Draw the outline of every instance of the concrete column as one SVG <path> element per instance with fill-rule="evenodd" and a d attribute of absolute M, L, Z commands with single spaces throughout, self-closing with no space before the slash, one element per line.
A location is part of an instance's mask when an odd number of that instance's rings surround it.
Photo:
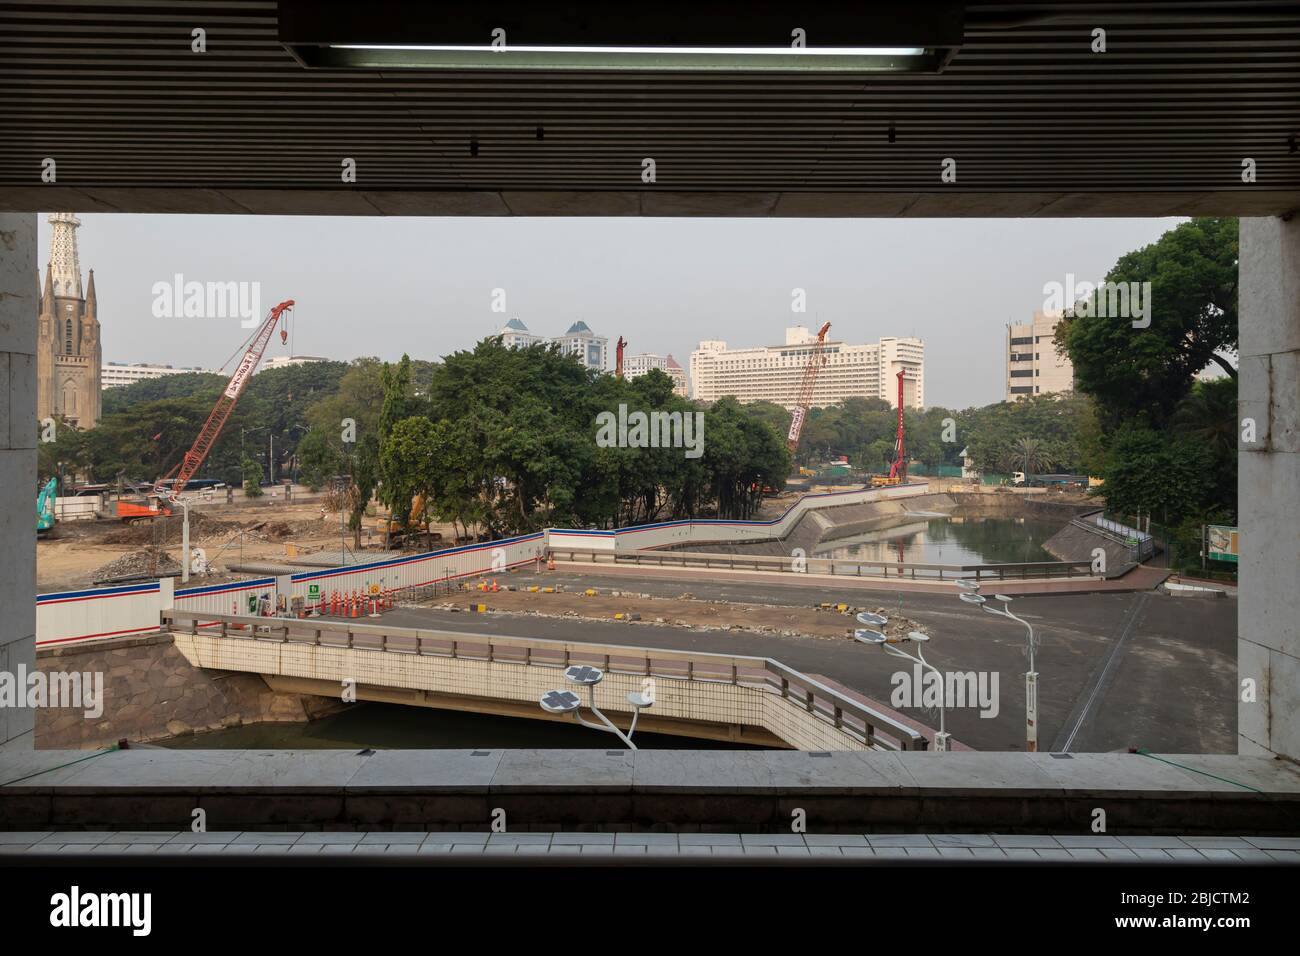
<path fill-rule="evenodd" d="M 1239 753 L 1253 755 L 1273 754 L 1300 761 L 1300 216 L 1287 221 L 1280 218 L 1242 218 L 1240 228 L 1240 350 L 1239 415 L 1245 429 L 1253 419 L 1256 439 L 1248 443 L 1239 431 L 1239 524 L 1241 531 L 1238 658 L 1239 680 L 1254 679 L 1258 687 L 1258 702 L 1238 701 Z"/>
<path fill-rule="evenodd" d="M 0 672 L 16 673 L 19 668 L 35 669 L 35 612 L 36 388 L 36 349 L 38 305 L 37 218 L 35 214 L 0 214 Z M 32 749 L 34 712 L 27 708 L 0 708 L 0 749 Z"/>

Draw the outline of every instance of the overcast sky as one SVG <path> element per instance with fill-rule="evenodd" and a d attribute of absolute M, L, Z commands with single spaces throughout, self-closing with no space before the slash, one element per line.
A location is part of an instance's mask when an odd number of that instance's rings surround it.
<path fill-rule="evenodd" d="M 516 316 L 538 335 L 558 335 L 579 318 L 613 344 L 621 333 L 629 342 L 629 352 L 672 353 L 684 367 L 700 339 L 724 339 L 731 347 L 780 344 L 786 325 L 832 322 L 831 339 L 857 344 L 892 335 L 921 337 L 925 343 L 927 404 L 962 408 L 1002 399 L 1004 326 L 1043 308 L 1043 283 L 1101 279 L 1120 255 L 1152 242 L 1179 219 L 780 219 L 352 218 L 129 215 L 84 214 L 78 231 L 82 272 L 95 268 L 104 360 L 218 368 L 249 334 L 236 319 L 153 318 L 154 285 L 181 273 L 186 281 L 260 283 L 261 313 L 286 297 L 296 300 L 292 352 L 346 360 L 362 355 L 434 359 L 473 344 Z M 40 265 L 48 262 L 50 226 L 41 215 Z M 807 313 L 791 313 L 794 288 L 806 289 Z M 506 290 L 506 314 L 491 311 L 494 289 Z M 275 338 L 266 356 L 289 354 Z"/>

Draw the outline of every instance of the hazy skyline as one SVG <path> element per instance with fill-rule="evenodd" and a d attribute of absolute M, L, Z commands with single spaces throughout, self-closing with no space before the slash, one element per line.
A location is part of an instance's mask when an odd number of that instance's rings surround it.
<path fill-rule="evenodd" d="M 94 268 L 105 361 L 219 368 L 249 335 L 236 319 L 154 319 L 154 285 L 181 273 L 187 281 L 260 283 L 262 314 L 283 298 L 296 300 L 292 353 L 347 360 L 364 355 L 433 359 L 469 347 L 517 316 L 537 335 L 558 336 L 579 318 L 613 343 L 623 335 L 630 353 L 673 354 L 684 368 L 700 339 L 723 339 L 732 347 L 780 344 L 787 325 L 832 323 L 830 339 L 858 344 L 893 335 L 924 339 L 927 403 L 960 408 L 1002 399 L 1004 325 L 1027 320 L 1044 302 L 1044 283 L 1101 279 L 1121 255 L 1154 241 L 1181 219 L 661 219 L 288 217 L 80 214 L 79 247 L 83 276 Z M 44 212 L 39 219 L 42 279 L 49 255 L 50 229 Z M 807 312 L 795 314 L 790 307 L 794 288 L 806 290 Z M 492 312 L 495 289 L 505 289 L 506 311 Z M 291 354 L 276 337 L 265 357 Z"/>

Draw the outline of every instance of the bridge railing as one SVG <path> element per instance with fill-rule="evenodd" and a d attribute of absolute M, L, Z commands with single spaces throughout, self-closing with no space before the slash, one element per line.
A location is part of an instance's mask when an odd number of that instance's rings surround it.
<path fill-rule="evenodd" d="M 942 581 L 973 577 L 977 580 L 993 579 L 997 580 L 1086 576 L 1091 575 L 1091 563 L 1087 561 L 1055 561 L 960 565 L 934 564 L 835 558 L 794 557 L 685 551 L 643 551 L 620 553 L 590 549 L 559 547 L 548 549 L 551 556 L 559 560 L 652 566 L 822 574 L 837 576 L 905 577 L 913 580 L 931 578 Z"/>
<path fill-rule="evenodd" d="M 887 750 L 927 750 L 930 740 L 919 731 L 771 658 L 629 646 L 358 624 L 313 618 L 277 618 L 206 614 L 165 609 L 162 613 L 163 624 L 176 630 L 234 640 L 261 640 L 393 653 L 401 653 L 561 669 L 576 664 L 590 664 L 614 674 L 721 683 L 757 688 L 775 695 L 865 745 Z"/>

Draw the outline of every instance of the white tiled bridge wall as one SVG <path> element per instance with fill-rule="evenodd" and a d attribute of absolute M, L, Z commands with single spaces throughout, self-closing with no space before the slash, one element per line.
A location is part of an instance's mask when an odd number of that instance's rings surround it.
<path fill-rule="evenodd" d="M 333 594 L 369 594 L 374 587 L 386 595 L 464 578 L 500 573 L 542 562 L 549 547 L 606 550 L 612 554 L 679 543 L 771 539 L 785 536 L 807 511 L 923 494 L 928 486 L 920 483 L 907 486 L 805 495 L 778 518 L 765 521 L 673 521 L 608 531 L 551 529 L 509 539 L 392 558 L 351 566 L 248 579 L 232 583 L 191 587 L 172 592 L 172 579 L 122 586 L 38 595 L 35 642 L 40 646 L 127 636 L 157 629 L 160 610 L 169 609 L 228 615 L 257 613 L 260 599 L 266 598 L 273 608 L 279 596 L 302 597 L 308 606 L 328 602 Z"/>
<path fill-rule="evenodd" d="M 421 690 L 439 694 L 534 703 L 549 690 L 565 686 L 560 668 L 521 663 L 355 648 L 233 637 L 222 638 L 214 633 L 176 631 L 174 638 L 177 649 L 196 667 L 249 672 L 322 681 L 342 689 L 344 680 L 374 687 Z M 870 750 L 866 744 L 788 699 L 755 686 L 718 681 L 690 680 L 654 677 L 654 716 L 766 729 L 798 750 Z M 645 691 L 642 675 L 610 672 L 595 689 L 596 706 L 613 713 L 627 713 L 627 693 Z"/>

